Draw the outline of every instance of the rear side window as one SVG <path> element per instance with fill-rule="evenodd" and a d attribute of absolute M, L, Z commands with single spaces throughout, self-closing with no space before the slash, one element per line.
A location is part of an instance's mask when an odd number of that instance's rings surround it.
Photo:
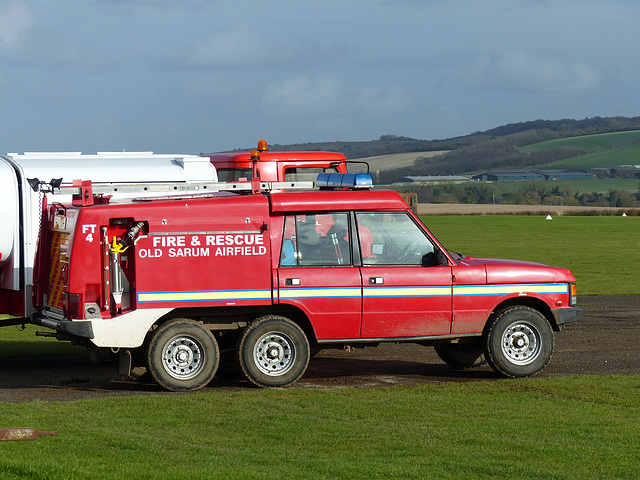
<path fill-rule="evenodd" d="M 286 216 L 285 225 L 280 261 L 280 266 L 343 266 L 352 264 L 349 224 L 349 214 L 342 213 L 332 213 L 297 215 Z"/>
<path fill-rule="evenodd" d="M 337 167 L 287 167 L 284 172 L 284 181 L 290 182 L 297 181 L 315 181 L 319 173 L 337 173 L 338 171 Z"/>
<path fill-rule="evenodd" d="M 229 182 L 248 181 L 252 179 L 252 169 L 242 169 L 224 168 L 216 169 L 219 182 Z"/>

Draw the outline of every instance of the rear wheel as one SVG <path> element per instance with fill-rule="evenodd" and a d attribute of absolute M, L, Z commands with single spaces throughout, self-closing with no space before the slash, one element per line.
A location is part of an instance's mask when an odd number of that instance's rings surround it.
<path fill-rule="evenodd" d="M 177 319 L 166 323 L 159 327 L 152 335 L 149 342 L 147 353 L 148 371 L 159 385 L 168 390 L 175 391 L 193 391 L 204 387 L 213 379 L 219 364 L 219 351 L 217 343 L 211 332 L 205 329 L 196 322 L 188 319 Z"/>
<path fill-rule="evenodd" d="M 484 352 L 484 347 L 482 343 L 464 343 L 460 344 L 439 344 L 434 346 L 435 351 L 444 362 L 455 369 L 464 369 L 480 367 L 486 363 Z"/>
<path fill-rule="evenodd" d="M 308 340 L 302 329 L 297 324 L 284 317 L 271 315 L 258 318 L 248 326 L 240 336 L 237 349 L 238 358 L 241 369 L 246 378 L 257 386 L 270 387 L 279 387 L 289 385 L 298 380 L 305 373 L 310 357 L 310 349 Z"/>
<path fill-rule="evenodd" d="M 487 330 L 485 341 L 487 360 L 494 370 L 507 376 L 514 377 L 524 377 L 536 374 L 546 366 L 552 355 L 554 347 L 554 334 L 548 321 L 539 311 L 523 306 L 515 306 L 506 309 L 497 315 Z"/>

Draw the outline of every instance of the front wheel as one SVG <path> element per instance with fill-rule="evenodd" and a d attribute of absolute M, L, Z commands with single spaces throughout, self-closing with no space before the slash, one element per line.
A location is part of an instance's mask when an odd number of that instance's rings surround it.
<path fill-rule="evenodd" d="M 241 369 L 246 378 L 257 386 L 266 387 L 280 387 L 292 384 L 300 378 L 306 370 L 310 357 L 310 348 L 308 340 L 302 329 L 292 321 L 284 317 L 273 315 L 269 315 L 257 319 L 248 326 L 239 338 L 237 350 L 238 358 Z"/>
<path fill-rule="evenodd" d="M 147 352 L 147 359 L 148 369 L 155 381 L 165 389 L 173 391 L 193 391 L 204 387 L 213 379 L 219 364 L 219 349 L 216 341 L 212 334 L 193 320 L 185 319 L 178 319 L 167 322 L 154 331 L 149 342 Z"/>
<path fill-rule="evenodd" d="M 497 315 L 488 328 L 485 339 L 486 354 L 488 363 L 498 372 L 509 377 L 524 377 L 536 374 L 546 366 L 552 355 L 554 347 L 554 334 L 548 321 L 539 311 L 523 306 L 515 306 L 506 309 Z"/>

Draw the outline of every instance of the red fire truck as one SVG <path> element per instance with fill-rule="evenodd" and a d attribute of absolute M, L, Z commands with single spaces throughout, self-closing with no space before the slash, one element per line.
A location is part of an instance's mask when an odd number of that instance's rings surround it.
<path fill-rule="evenodd" d="M 343 153 L 316 151 L 269 151 L 266 140 L 260 140 L 257 147 L 259 158 L 256 166 L 259 177 L 263 181 L 314 181 L 319 173 L 347 173 L 347 164 L 353 164 L 367 165 L 363 162 L 348 161 Z M 203 155 L 215 166 L 220 182 L 236 182 L 244 180 L 250 180 L 253 176 L 253 162 L 251 152 L 232 152 Z"/>
<path fill-rule="evenodd" d="M 57 338 L 118 353 L 120 372 L 127 375 L 134 366 L 145 366 L 159 385 L 169 390 L 196 390 L 209 384 L 219 367 L 221 350 L 233 352 L 246 379 L 259 386 L 286 386 L 303 376 L 313 348 L 375 345 L 381 342 L 413 342 L 434 347 L 443 360 L 456 368 L 477 366 L 486 360 L 496 371 L 511 377 L 530 376 L 541 370 L 550 360 L 554 344 L 554 331 L 582 316 L 583 310 L 576 306 L 575 277 L 566 269 L 519 261 L 473 258 L 448 252 L 420 221 L 396 192 L 371 190 L 368 174 L 322 175 L 318 178 L 319 190 L 287 190 L 277 184 L 250 182 L 229 185 L 228 190 L 166 198 L 113 201 L 107 196 L 92 195 L 92 186 L 86 183 L 72 205 L 52 204 L 44 213 L 35 270 L 33 323 L 53 329 Z M 250 185 L 249 190 L 236 190 L 237 185 Z"/>

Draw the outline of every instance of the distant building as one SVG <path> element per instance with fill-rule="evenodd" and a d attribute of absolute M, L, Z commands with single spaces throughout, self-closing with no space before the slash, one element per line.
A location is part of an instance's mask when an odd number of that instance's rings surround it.
<path fill-rule="evenodd" d="M 557 170 L 540 170 L 536 171 L 493 171 L 474 176 L 472 180 L 491 181 L 534 181 L 557 180 L 590 179 L 596 178 L 593 174 L 589 174 L 584 172 L 576 172 Z"/>
<path fill-rule="evenodd" d="M 584 172 L 574 171 L 548 170 L 542 170 L 538 172 L 545 176 L 547 180 L 563 180 L 586 179 L 591 179 L 595 178 L 595 175 Z"/>
<path fill-rule="evenodd" d="M 403 177 L 397 181 L 399 182 L 408 183 L 458 183 L 467 182 L 471 180 L 469 176 L 442 175 L 444 176 L 409 176 Z"/>
<path fill-rule="evenodd" d="M 524 171 L 493 171 L 472 177 L 474 180 L 491 181 L 541 181 L 546 179 L 542 174 Z"/>

